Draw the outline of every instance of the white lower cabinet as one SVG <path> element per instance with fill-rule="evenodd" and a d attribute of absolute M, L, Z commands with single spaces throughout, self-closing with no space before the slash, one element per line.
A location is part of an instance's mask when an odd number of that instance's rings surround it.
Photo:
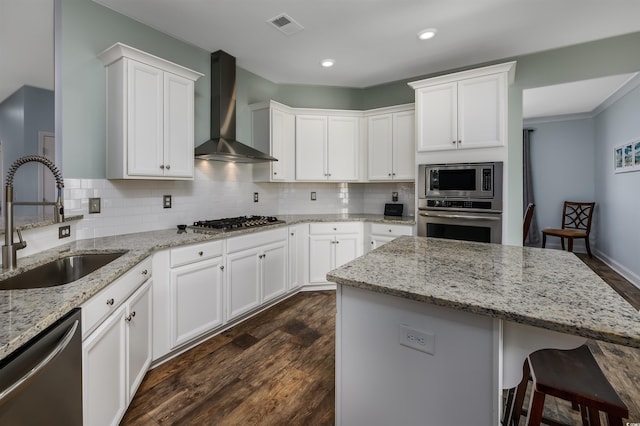
<path fill-rule="evenodd" d="M 311 224 L 309 230 L 309 283 L 326 283 L 326 273 L 354 259 L 362 254 L 362 224 L 359 222 L 337 222 L 335 223 L 323 223 Z"/>
<path fill-rule="evenodd" d="M 308 239 L 308 225 L 304 224 L 295 225 L 289 226 L 289 242 L 288 251 L 289 255 L 288 262 L 288 289 L 293 290 L 301 287 L 307 282 L 306 278 L 307 276 L 306 272 L 308 263 L 308 246 L 306 242 Z"/>
<path fill-rule="evenodd" d="M 169 331 L 170 347 L 175 348 L 195 338 L 224 323 L 223 306 L 224 266 L 224 241 L 213 241 L 172 249 L 170 253 L 169 288 Z"/>
<path fill-rule="evenodd" d="M 228 320 L 234 319 L 248 312 L 266 302 L 286 293 L 287 288 L 288 241 L 286 228 L 273 230 L 229 239 L 227 245 L 227 259 L 228 281 L 227 304 Z"/>
<path fill-rule="evenodd" d="M 83 342 L 83 424 L 92 426 L 109 425 L 118 425 L 127 407 L 150 365 L 151 359 L 151 280 L 149 279 L 128 299 L 102 322 Z"/>
<path fill-rule="evenodd" d="M 385 224 L 370 224 L 368 231 L 368 243 L 364 250 L 368 252 L 385 244 L 400 236 L 407 235 L 413 235 L 413 226 L 409 225 Z"/>
<path fill-rule="evenodd" d="M 223 323 L 223 297 L 222 293 L 223 285 L 223 257 L 220 256 L 176 268 L 172 268 L 170 272 L 170 284 L 172 305 L 170 313 L 172 326 L 171 335 L 171 347 L 176 347 L 190 340 Z"/>

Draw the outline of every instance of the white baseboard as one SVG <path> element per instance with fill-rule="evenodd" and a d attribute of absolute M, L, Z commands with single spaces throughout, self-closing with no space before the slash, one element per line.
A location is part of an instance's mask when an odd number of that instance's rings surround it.
<path fill-rule="evenodd" d="M 633 284 L 636 288 L 640 289 L 640 276 L 635 273 L 619 263 L 602 252 L 596 249 L 594 252 L 595 257 L 602 261 L 604 263 L 627 280 Z"/>

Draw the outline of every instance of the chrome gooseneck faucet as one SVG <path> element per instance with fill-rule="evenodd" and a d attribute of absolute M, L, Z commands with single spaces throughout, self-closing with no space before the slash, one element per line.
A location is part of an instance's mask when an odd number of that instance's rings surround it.
<path fill-rule="evenodd" d="M 54 217 L 55 221 L 59 223 L 64 221 L 64 208 L 62 202 L 62 190 L 64 186 L 64 182 L 60 171 L 53 162 L 45 157 L 34 155 L 20 157 L 11 165 L 7 174 L 5 184 L 5 203 L 4 207 L 5 219 L 4 225 L 5 235 L 5 243 L 2 247 L 2 270 L 10 270 L 16 268 L 17 264 L 17 251 L 26 247 L 26 243 L 22 238 L 20 230 L 14 229 L 14 224 L 13 205 L 51 205 L 55 206 Z M 19 167 L 30 162 L 39 162 L 48 168 L 52 173 L 56 181 L 57 191 L 57 198 L 55 202 L 13 202 L 13 184 L 14 176 Z M 19 242 L 14 242 L 14 230 L 18 233 Z"/>

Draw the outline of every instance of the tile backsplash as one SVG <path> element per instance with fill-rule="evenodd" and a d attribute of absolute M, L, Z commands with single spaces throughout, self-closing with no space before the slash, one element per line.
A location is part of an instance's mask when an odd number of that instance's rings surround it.
<path fill-rule="evenodd" d="M 195 179 L 191 181 L 119 180 L 66 178 L 64 198 L 66 215 L 81 214 L 85 216 L 76 226 L 76 239 L 82 239 L 169 228 L 181 223 L 189 224 L 196 220 L 256 214 L 260 215 L 360 213 L 382 214 L 385 203 L 392 202 L 392 192 L 398 192 L 398 202 L 404 204 L 405 214 L 414 214 L 414 183 L 266 183 L 252 182 L 252 165 L 231 163 L 196 161 Z M 101 213 L 88 214 L 89 198 L 101 197 Z M 172 208 L 163 208 L 163 195 L 172 195 Z M 259 193 L 259 202 L 253 202 L 254 192 Z M 311 201 L 310 192 L 316 192 L 316 201 Z"/>

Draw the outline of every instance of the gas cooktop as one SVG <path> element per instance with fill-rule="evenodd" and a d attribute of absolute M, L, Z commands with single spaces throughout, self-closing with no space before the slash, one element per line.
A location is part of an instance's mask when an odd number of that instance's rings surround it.
<path fill-rule="evenodd" d="M 203 230 L 212 230 L 227 231 L 246 228 L 251 228 L 263 226 L 280 223 L 285 223 L 285 221 L 279 220 L 273 216 L 244 216 L 211 220 L 195 221 L 191 228 Z"/>

